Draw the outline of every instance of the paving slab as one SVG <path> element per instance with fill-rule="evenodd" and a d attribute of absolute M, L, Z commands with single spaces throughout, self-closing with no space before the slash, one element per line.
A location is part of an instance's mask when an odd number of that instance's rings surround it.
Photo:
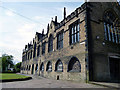
<path fill-rule="evenodd" d="M 87 83 L 83 83 L 75 82 L 68 81 L 56 80 L 45 78 L 38 76 L 28 75 L 31 76 L 32 76 L 33 79 L 24 81 L 20 81 L 10 82 L 0 83 L 1 85 L 2 83 L 2 88 L 107 88 L 107 87 L 96 85 L 91 84 Z"/>

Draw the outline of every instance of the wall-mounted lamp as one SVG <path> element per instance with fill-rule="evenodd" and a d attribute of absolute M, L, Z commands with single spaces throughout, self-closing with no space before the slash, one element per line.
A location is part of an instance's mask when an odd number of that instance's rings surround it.
<path fill-rule="evenodd" d="M 103 42 L 102 45 L 105 45 L 105 42 Z"/>
<path fill-rule="evenodd" d="M 100 39 L 100 37 L 98 36 L 96 36 L 96 39 Z"/>

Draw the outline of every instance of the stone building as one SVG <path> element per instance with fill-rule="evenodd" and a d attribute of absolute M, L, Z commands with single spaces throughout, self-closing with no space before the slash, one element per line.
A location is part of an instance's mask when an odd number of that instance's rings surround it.
<path fill-rule="evenodd" d="M 29 74 L 33 74 L 43 76 L 43 77 L 64 80 L 71 80 L 80 82 L 84 82 L 92 80 L 97 81 L 119 81 L 120 79 L 120 25 L 120 7 L 118 3 L 116 2 L 90 2 L 82 4 L 80 8 L 79 6 L 74 12 L 73 11 L 70 15 L 66 16 L 66 8 L 64 8 L 64 19 L 60 22 L 57 21 L 57 17 L 56 15 L 55 20 L 52 20 L 50 24 L 48 24 L 47 28 L 47 32 L 48 33 L 44 34 L 44 31 L 41 33 L 36 32 L 35 37 L 32 43 L 25 45 L 25 48 L 22 54 L 22 64 L 21 73 Z"/>

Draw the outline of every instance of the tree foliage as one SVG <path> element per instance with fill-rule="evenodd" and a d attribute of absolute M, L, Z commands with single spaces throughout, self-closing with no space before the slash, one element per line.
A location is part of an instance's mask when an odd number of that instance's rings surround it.
<path fill-rule="evenodd" d="M 20 72 L 21 64 L 21 62 L 17 63 L 14 67 L 16 71 L 16 72 Z"/>
<path fill-rule="evenodd" d="M 0 70 L 1 72 L 5 72 L 7 70 L 8 66 L 9 64 L 11 69 L 14 65 L 13 62 L 13 56 L 12 55 L 4 54 L 3 54 L 1 58 L 0 56 Z"/>

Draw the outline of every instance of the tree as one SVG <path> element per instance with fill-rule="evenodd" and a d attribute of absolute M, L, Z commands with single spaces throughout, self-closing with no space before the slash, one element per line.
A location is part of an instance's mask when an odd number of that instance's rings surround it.
<path fill-rule="evenodd" d="M 14 66 L 13 61 L 13 56 L 12 55 L 4 54 L 3 54 L 1 58 L 0 56 L 0 65 L 1 67 L 0 68 L 1 72 L 6 72 L 8 68 L 8 66 L 9 64 L 11 68 Z"/>
<path fill-rule="evenodd" d="M 21 62 L 17 63 L 14 67 L 16 71 L 16 72 L 20 72 L 21 64 Z"/>

